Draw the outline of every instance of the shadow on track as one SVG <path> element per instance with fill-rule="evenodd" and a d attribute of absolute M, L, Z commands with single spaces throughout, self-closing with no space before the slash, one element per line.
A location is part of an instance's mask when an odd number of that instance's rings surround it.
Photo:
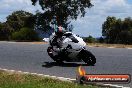
<path fill-rule="evenodd" d="M 90 66 L 86 64 L 82 64 L 72 63 L 62 63 L 50 62 L 44 62 L 45 63 L 41 66 L 43 67 L 50 68 L 55 66 L 64 67 L 72 67 L 85 66 Z"/>

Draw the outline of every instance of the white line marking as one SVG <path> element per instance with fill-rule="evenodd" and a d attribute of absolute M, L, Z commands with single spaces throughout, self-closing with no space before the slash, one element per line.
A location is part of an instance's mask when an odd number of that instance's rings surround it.
<path fill-rule="evenodd" d="M 43 76 L 45 74 L 36 74 L 39 76 Z"/>
<path fill-rule="evenodd" d="M 30 74 L 27 72 L 22 72 L 25 74 Z"/>
<path fill-rule="evenodd" d="M 22 73 L 22 71 L 18 71 L 16 72 Z"/>
<path fill-rule="evenodd" d="M 37 73 L 36 73 L 30 73 L 28 74 L 37 75 Z"/>
<path fill-rule="evenodd" d="M 129 87 L 125 87 L 117 85 L 109 84 L 104 84 L 104 85 L 113 87 L 122 88 L 131 88 Z"/>

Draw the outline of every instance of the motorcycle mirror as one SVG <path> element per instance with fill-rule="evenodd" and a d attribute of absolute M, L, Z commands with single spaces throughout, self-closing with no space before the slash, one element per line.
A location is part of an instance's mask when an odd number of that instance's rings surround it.
<path fill-rule="evenodd" d="M 49 40 L 49 38 L 43 38 L 44 43 L 45 42 L 48 42 Z"/>

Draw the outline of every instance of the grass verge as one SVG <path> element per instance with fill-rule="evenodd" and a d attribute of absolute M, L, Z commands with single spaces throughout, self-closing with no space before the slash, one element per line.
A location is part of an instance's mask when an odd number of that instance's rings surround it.
<path fill-rule="evenodd" d="M 8 72 L 0 70 L 0 88 L 98 88 L 90 85 L 81 85 L 73 83 L 68 82 L 64 82 L 59 80 L 49 78 L 37 76 L 38 75 L 23 74 L 15 72 L 11 73 L 13 72 Z"/>

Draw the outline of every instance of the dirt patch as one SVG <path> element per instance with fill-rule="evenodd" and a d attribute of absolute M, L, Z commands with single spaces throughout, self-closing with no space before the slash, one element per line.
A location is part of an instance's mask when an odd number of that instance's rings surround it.
<path fill-rule="evenodd" d="M 102 47 L 115 48 L 132 48 L 132 45 L 128 45 L 120 44 L 108 44 L 96 43 L 87 43 L 88 46 L 95 47 Z"/>

